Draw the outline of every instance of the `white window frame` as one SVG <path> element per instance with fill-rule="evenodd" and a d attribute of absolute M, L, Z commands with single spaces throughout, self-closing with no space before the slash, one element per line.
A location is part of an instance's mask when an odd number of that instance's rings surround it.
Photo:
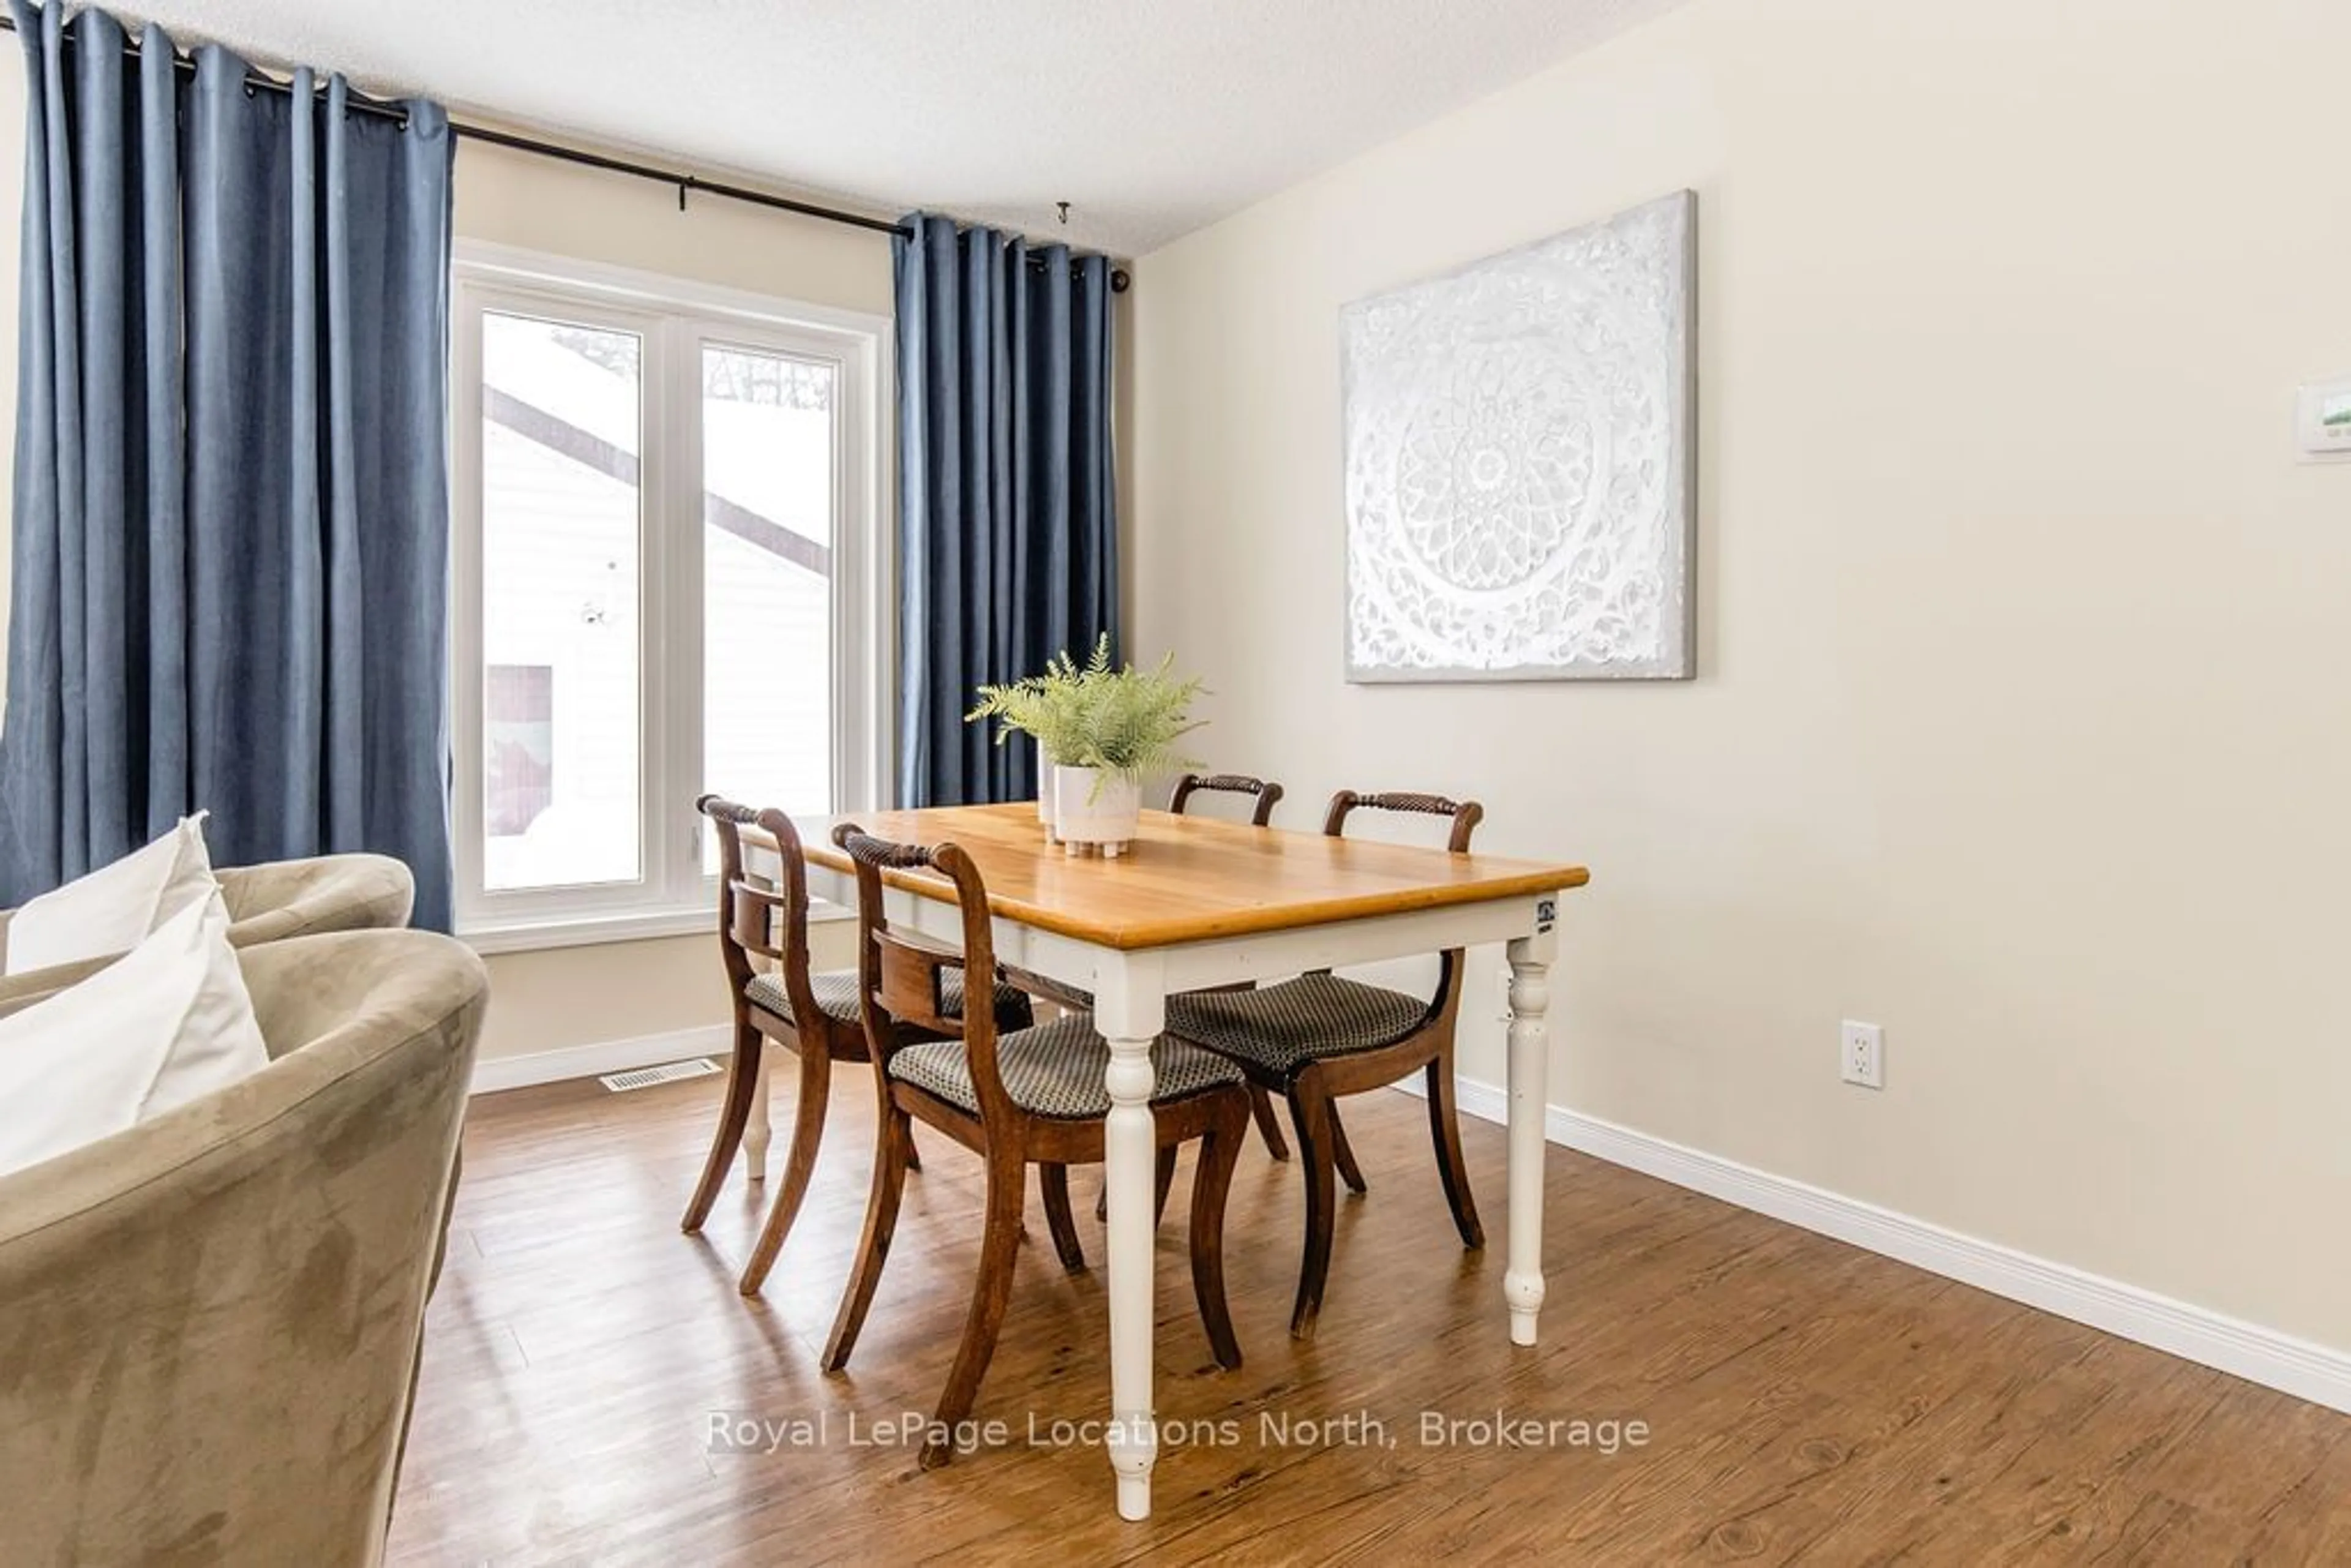
<path fill-rule="evenodd" d="M 715 925 L 716 881 L 703 872 L 702 821 L 691 805 L 704 787 L 703 456 L 698 417 L 704 346 L 733 346 L 831 362 L 835 368 L 835 472 L 831 588 L 833 794 L 838 810 L 887 806 L 893 788 L 889 715 L 892 570 L 889 530 L 891 410 L 883 375 L 892 355 L 890 319 L 493 245 L 458 241 L 453 260 L 450 664 L 457 929 L 483 953 L 552 947 L 708 931 Z M 485 889 L 482 317 L 486 309 L 544 315 L 641 336 L 640 737 L 641 879 L 632 883 L 498 891 Z"/>

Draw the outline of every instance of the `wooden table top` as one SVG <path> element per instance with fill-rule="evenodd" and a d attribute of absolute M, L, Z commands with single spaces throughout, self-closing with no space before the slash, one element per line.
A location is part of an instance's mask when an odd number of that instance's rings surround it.
<path fill-rule="evenodd" d="M 846 820 L 883 839 L 928 844 L 955 841 L 970 856 L 987 883 L 992 913 L 1006 919 L 1108 947 L 1135 949 L 1554 892 L 1585 884 L 1585 868 L 1255 827 L 1204 817 L 1144 811 L 1133 849 L 1118 858 L 1072 857 L 1045 841 L 1033 802 L 795 818 L 809 859 L 837 871 L 851 870 L 849 859 L 831 840 L 832 826 Z M 929 873 L 891 872 L 892 883 L 945 902 L 953 898 L 950 884 Z M 746 826 L 747 838 L 765 840 L 756 828 Z"/>

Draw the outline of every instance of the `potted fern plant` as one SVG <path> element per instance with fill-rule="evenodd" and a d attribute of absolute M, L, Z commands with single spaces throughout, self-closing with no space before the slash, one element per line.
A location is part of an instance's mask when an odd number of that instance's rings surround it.
<path fill-rule="evenodd" d="M 1049 841 L 1055 841 L 1057 757 L 1075 754 L 1081 746 L 1081 716 L 1083 673 L 1065 653 L 1050 659 L 1043 674 L 1000 685 L 978 686 L 977 705 L 967 716 L 967 723 L 991 718 L 998 720 L 997 744 L 1003 745 L 1017 732 L 1030 737 L 1038 747 L 1038 815 Z"/>
<path fill-rule="evenodd" d="M 1194 765 L 1178 748 L 1182 737 L 1199 726 L 1188 710 L 1201 690 L 1199 680 L 1175 677 L 1172 653 L 1151 671 L 1113 664 L 1106 633 L 1081 667 L 1066 653 L 1049 661 L 1045 673 L 1007 685 L 980 687 L 969 720 L 997 719 L 1000 744 L 1014 731 L 1032 736 L 1040 747 L 1040 810 L 1050 835 L 1080 853 L 1089 847 L 1113 857 L 1125 852 L 1138 831 L 1143 781 Z"/>

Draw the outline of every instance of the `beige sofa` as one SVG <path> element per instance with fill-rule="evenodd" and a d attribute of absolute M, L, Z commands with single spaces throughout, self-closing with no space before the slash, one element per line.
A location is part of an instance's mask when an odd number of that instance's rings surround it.
<path fill-rule="evenodd" d="M 464 946 L 431 933 L 383 930 L 302 937 L 246 949 L 239 956 L 274 1062 L 249 1081 L 73 1153 L 0 1179 L 0 1560 L 22 1565 L 167 1562 L 337 1566 L 375 1563 L 382 1548 L 420 1350 L 423 1315 L 445 1233 L 457 1142 L 487 989 L 481 962 Z"/>
<path fill-rule="evenodd" d="M 342 931 L 405 927 L 413 904 L 413 878 L 408 867 L 396 858 L 371 853 L 344 853 L 216 870 L 230 922 L 230 944 L 241 949 L 298 936 Z M 0 977 L 0 1009 L 74 984 L 113 960 L 111 956 Z M 7 926 L 16 911 L 0 911 L 0 955 L 5 955 Z"/>

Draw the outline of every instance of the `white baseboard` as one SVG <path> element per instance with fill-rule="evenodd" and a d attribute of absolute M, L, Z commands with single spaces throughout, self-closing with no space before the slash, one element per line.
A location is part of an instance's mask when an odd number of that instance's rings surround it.
<path fill-rule="evenodd" d="M 723 1024 L 527 1054 L 475 1059 L 469 1092 L 482 1094 L 615 1072 L 701 1056 L 723 1057 L 732 1051 L 732 1030 Z"/>
<path fill-rule="evenodd" d="M 2057 1315 L 2339 1411 L 2351 1413 L 2351 1354 L 1938 1226 L 1927 1221 L 1551 1104 L 1544 1119 L 1548 1141 L 1907 1263 Z M 1508 1093 L 1493 1084 L 1463 1077 L 1457 1082 L 1461 1112 L 1497 1124 L 1507 1122 Z M 1418 1093 L 1418 1081 L 1400 1087 Z"/>

